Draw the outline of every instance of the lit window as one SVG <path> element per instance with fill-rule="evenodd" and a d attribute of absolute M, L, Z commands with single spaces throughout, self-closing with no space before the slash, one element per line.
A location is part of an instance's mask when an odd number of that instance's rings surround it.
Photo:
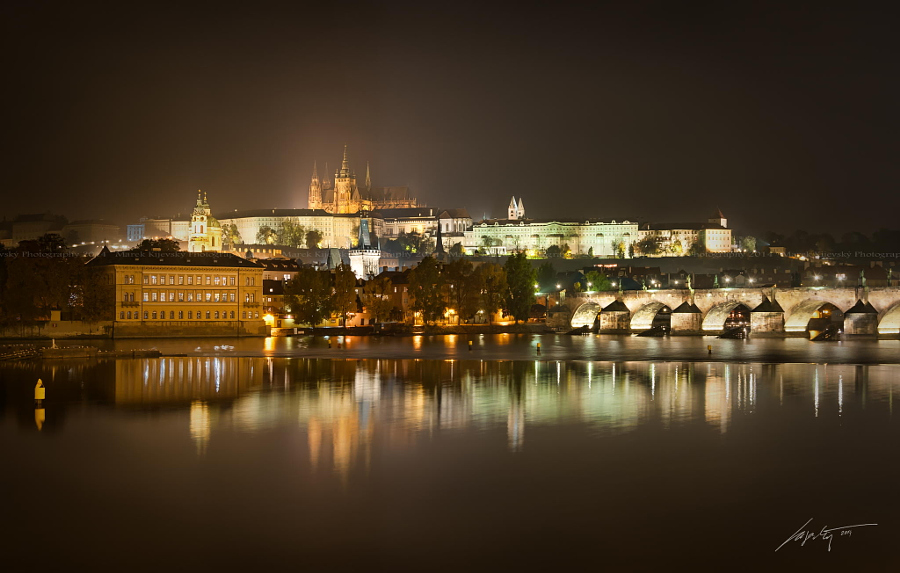
<path fill-rule="evenodd" d="M 192 285 L 193 283 L 193 276 L 188 276 L 187 279 L 187 283 L 188 285 Z"/>
<path fill-rule="evenodd" d="M 210 319 L 211 317 L 211 311 L 206 311 L 206 319 Z"/>

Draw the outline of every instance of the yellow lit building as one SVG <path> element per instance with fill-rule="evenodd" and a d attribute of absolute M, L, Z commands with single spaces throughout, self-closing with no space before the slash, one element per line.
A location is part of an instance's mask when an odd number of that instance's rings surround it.
<path fill-rule="evenodd" d="M 104 270 L 108 284 L 115 284 L 115 313 L 113 327 L 113 337 L 267 336 L 268 332 L 262 313 L 263 266 L 232 254 L 208 252 L 112 252 L 105 248 L 86 265 Z"/>

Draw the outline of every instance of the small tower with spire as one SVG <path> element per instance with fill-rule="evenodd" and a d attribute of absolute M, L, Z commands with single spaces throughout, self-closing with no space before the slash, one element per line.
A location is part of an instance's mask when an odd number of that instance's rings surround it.
<path fill-rule="evenodd" d="M 517 203 L 515 196 L 513 196 L 509 205 L 508 210 L 508 220 L 516 220 L 524 218 L 524 203 L 521 197 Z"/>
<path fill-rule="evenodd" d="M 317 165 L 314 161 L 314 167 L 308 194 L 308 209 L 322 209 L 322 186 L 317 171 Z"/>

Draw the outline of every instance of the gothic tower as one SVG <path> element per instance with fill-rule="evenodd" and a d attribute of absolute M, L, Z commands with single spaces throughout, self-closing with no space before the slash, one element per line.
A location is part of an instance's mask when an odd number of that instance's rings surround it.
<path fill-rule="evenodd" d="M 356 211 L 351 204 L 356 191 L 356 175 L 350 169 L 348 156 L 347 145 L 345 145 L 341 168 L 335 173 L 334 188 L 334 205 L 332 213 L 351 213 Z"/>
<path fill-rule="evenodd" d="M 322 209 L 322 186 L 317 173 L 317 166 L 314 161 L 314 168 L 308 194 L 308 209 Z"/>
<path fill-rule="evenodd" d="M 510 203 L 508 207 L 508 220 L 515 220 L 519 218 L 518 213 L 519 209 L 515 197 L 513 196 Z"/>

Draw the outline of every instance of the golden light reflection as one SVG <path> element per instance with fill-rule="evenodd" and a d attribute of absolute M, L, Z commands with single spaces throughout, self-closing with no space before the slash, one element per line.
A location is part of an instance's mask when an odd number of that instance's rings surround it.
<path fill-rule="evenodd" d="M 884 415 L 892 415 L 892 380 L 896 379 L 896 366 L 858 366 L 793 364 L 763 365 L 756 364 L 568 361 L 417 360 L 360 360 L 203 357 L 117 361 L 114 403 L 121 406 L 161 404 L 189 407 L 189 433 L 200 455 L 206 452 L 212 434 L 218 431 L 254 432 L 281 427 L 300 432 L 300 440 L 308 442 L 310 471 L 330 471 L 348 485 L 354 472 L 367 467 L 374 455 L 408 449 L 448 431 L 477 430 L 483 440 L 497 440 L 510 452 L 524 451 L 526 435 L 560 424 L 580 424 L 599 435 L 615 435 L 650 426 L 669 431 L 700 422 L 723 433 L 762 410 L 789 407 L 801 402 L 810 417 L 838 419 L 864 407 L 868 416 L 883 404 Z M 42 414 L 35 410 L 35 425 L 43 427 Z"/>
<path fill-rule="evenodd" d="M 192 402 L 190 409 L 190 434 L 196 445 L 198 455 L 205 454 L 211 432 L 210 416 L 208 407 L 206 403 L 200 400 Z"/>

